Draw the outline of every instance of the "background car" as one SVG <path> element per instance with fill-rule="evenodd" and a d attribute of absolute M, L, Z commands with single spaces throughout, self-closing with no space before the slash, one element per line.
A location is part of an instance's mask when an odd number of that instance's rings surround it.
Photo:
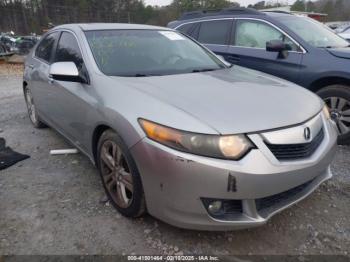
<path fill-rule="evenodd" d="M 25 65 L 23 89 L 30 119 L 35 127 L 51 126 L 89 157 L 98 167 L 105 190 L 110 201 L 119 212 L 128 217 L 138 217 L 146 211 L 168 223 L 181 227 L 210 230 L 222 230 L 256 226 L 264 224 L 275 214 L 308 196 L 322 183 L 332 177 L 330 165 L 336 150 L 336 131 L 327 109 L 321 99 L 312 93 L 294 84 L 272 76 L 237 66 L 228 68 L 218 57 L 198 43 L 171 29 L 142 25 L 120 24 L 74 24 L 59 26 L 49 31 L 28 56 Z M 304 104 L 309 105 L 303 110 L 298 110 Z M 282 101 L 287 96 L 288 103 Z"/>
<path fill-rule="evenodd" d="M 7 53 L 7 48 L 4 44 L 0 42 L 0 54 L 4 54 Z"/>
<path fill-rule="evenodd" d="M 350 52 L 349 43 L 338 36 L 327 27 L 312 19 L 281 12 L 260 12 L 252 9 L 236 8 L 212 12 L 202 11 L 186 13 L 176 21 L 170 22 L 167 27 L 176 29 L 190 36 L 200 42 L 230 63 L 254 69 L 280 77 L 298 84 L 320 95 L 328 105 L 332 118 L 337 124 L 340 144 L 348 144 L 350 140 Z"/>
<path fill-rule="evenodd" d="M 4 34 L 0 36 L 0 42 L 2 46 L 3 52 L 5 49 L 5 52 L 15 52 L 17 50 L 16 45 L 16 38 L 9 34 Z"/>
<path fill-rule="evenodd" d="M 338 31 L 338 35 L 345 39 L 349 42 L 350 42 L 350 26 L 345 27 L 343 30 L 342 29 L 339 33 Z"/>
<path fill-rule="evenodd" d="M 16 39 L 16 46 L 18 54 L 23 55 L 25 55 L 29 53 L 32 48 L 33 48 L 40 38 L 36 36 L 31 35 L 29 36 L 21 36 Z"/>
<path fill-rule="evenodd" d="M 35 35 L 23 36 L 16 36 L 9 34 L 4 34 L 0 36 L 0 53 L 5 53 L 9 52 L 24 55 L 28 54 L 29 52 L 34 46 L 40 38 L 39 37 Z"/>

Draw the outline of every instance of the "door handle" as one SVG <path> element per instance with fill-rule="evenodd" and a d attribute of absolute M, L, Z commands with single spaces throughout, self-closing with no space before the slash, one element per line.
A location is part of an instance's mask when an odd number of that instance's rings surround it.
<path fill-rule="evenodd" d="M 53 78 L 49 77 L 48 80 L 49 78 L 48 82 L 49 84 L 53 84 L 54 80 Z"/>
<path fill-rule="evenodd" d="M 31 69 L 34 69 L 34 65 L 31 64 L 27 66 Z"/>

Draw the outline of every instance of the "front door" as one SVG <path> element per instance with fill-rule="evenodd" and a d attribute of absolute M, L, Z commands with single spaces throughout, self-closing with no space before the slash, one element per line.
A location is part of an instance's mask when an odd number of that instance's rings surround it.
<path fill-rule="evenodd" d="M 258 20 L 242 19 L 236 19 L 233 31 L 231 35 L 231 43 L 225 58 L 228 62 L 264 72 L 269 74 L 274 75 L 293 82 L 299 82 L 301 66 L 303 55 L 303 51 L 299 45 L 277 28 L 266 22 Z M 282 57 L 276 52 L 270 52 L 266 51 L 266 43 L 272 40 L 281 40 L 289 46 L 290 50 L 286 57 Z"/>
<path fill-rule="evenodd" d="M 57 128 L 72 141 L 79 146 L 82 147 L 86 145 L 87 133 L 89 129 L 85 121 L 90 107 L 87 102 L 89 99 L 89 93 L 91 90 L 91 86 L 87 84 L 65 81 L 52 80 L 51 85 L 51 90 L 55 95 L 53 100 L 51 100 L 51 114 L 57 124 Z M 83 59 L 81 51 L 76 38 L 71 32 L 63 31 L 58 42 L 56 50 L 53 59 L 53 63 L 58 62 L 74 62 L 78 69 L 81 76 L 88 82 L 88 74 Z"/>

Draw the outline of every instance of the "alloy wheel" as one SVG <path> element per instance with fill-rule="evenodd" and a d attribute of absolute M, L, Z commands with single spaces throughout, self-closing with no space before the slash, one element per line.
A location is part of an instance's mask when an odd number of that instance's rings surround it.
<path fill-rule="evenodd" d="M 344 135 L 350 132 L 350 101 L 347 100 L 343 98 L 337 97 L 329 97 L 324 99 L 328 107 L 329 107 L 331 119 L 335 122 L 337 126 L 338 132 L 340 135 Z"/>
<path fill-rule="evenodd" d="M 110 196 L 117 205 L 122 208 L 126 208 L 130 206 L 132 202 L 133 198 L 133 194 L 134 188 L 132 176 L 131 172 L 125 157 L 122 152 L 120 147 L 113 141 L 108 140 L 103 143 L 101 148 L 100 155 L 101 170 L 103 181 L 108 192 Z"/>

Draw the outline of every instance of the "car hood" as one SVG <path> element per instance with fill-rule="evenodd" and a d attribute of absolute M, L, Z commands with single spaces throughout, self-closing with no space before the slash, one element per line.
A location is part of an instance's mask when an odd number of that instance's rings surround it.
<path fill-rule="evenodd" d="M 211 72 L 163 76 L 156 77 L 126 78 L 115 77 L 120 82 L 121 78 L 128 85 L 156 98 L 162 102 L 181 110 L 207 125 L 221 134 L 232 134 L 253 132 L 278 128 L 302 123 L 319 113 L 323 105 L 321 99 L 305 89 L 283 80 L 252 70 L 235 66 L 231 69 L 220 70 Z M 172 126 L 179 129 L 187 130 L 185 126 Z M 159 114 L 169 114 L 169 118 L 173 117 L 171 113 L 159 112 Z"/>
<path fill-rule="evenodd" d="M 348 47 L 344 47 L 346 48 L 331 48 L 327 49 L 328 52 L 337 57 L 342 58 L 350 59 L 350 48 Z"/>

